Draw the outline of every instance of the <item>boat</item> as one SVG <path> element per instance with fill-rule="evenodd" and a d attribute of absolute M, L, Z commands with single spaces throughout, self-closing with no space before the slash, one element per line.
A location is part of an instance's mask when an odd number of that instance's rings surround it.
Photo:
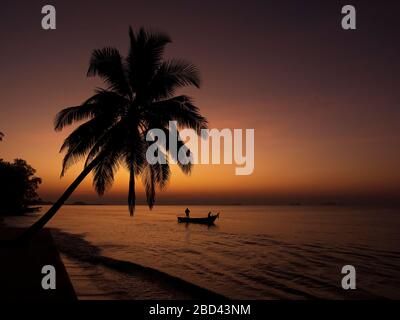
<path fill-rule="evenodd" d="M 182 217 L 178 217 L 178 223 L 193 223 L 200 224 L 213 225 L 216 219 L 219 218 L 219 213 L 215 214 L 217 215 L 212 215 L 208 217 L 200 218 Z"/>

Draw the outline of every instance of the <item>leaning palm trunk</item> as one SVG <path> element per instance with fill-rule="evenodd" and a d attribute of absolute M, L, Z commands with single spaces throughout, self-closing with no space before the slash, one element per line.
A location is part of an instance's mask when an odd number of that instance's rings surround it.
<path fill-rule="evenodd" d="M 25 244 L 29 243 L 33 236 L 39 232 L 49 221 L 58 211 L 65 202 L 71 195 L 79 185 L 85 178 L 101 160 L 99 157 L 98 157 L 89 164 L 84 169 L 80 174 L 67 189 L 63 194 L 53 205 L 42 217 L 26 230 L 22 234 L 17 240 L 17 244 Z"/>

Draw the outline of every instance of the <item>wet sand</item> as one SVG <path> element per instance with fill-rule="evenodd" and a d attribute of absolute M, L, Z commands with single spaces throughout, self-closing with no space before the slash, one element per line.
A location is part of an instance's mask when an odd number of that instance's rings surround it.
<path fill-rule="evenodd" d="M 86 300 L 137 300 L 157 299 L 166 300 L 189 300 L 198 299 L 215 300 L 219 301 L 228 299 L 222 295 L 216 293 L 194 284 L 155 269 L 136 264 L 128 261 L 124 261 L 108 257 L 102 255 L 99 248 L 86 241 L 83 237 L 67 233 L 57 229 L 52 229 L 56 244 L 62 254 L 62 258 L 76 290 L 79 299 Z M 131 285 L 127 290 L 126 286 L 127 282 L 125 277 L 128 277 Z M 75 249 L 70 250 L 71 246 Z"/>

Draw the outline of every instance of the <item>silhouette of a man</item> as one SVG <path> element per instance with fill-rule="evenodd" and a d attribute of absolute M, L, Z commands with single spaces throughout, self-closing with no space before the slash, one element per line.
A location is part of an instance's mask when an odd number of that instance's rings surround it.
<path fill-rule="evenodd" d="M 189 218 L 190 210 L 187 208 L 186 207 L 185 213 L 187 218 Z"/>

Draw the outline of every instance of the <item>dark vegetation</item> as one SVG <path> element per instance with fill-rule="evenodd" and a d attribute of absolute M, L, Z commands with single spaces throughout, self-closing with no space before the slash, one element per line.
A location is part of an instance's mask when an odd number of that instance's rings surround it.
<path fill-rule="evenodd" d="M 16 159 L 12 162 L 7 162 L 0 158 L 0 215 L 9 215 L 22 214 L 28 212 L 33 212 L 37 208 L 32 208 L 32 205 L 39 203 L 40 199 L 37 193 L 37 189 L 41 183 L 41 179 L 35 176 L 36 170 L 29 165 L 25 160 L 20 159 Z M 0 141 L 2 141 L 3 136 L 5 135 L 0 132 Z"/>

